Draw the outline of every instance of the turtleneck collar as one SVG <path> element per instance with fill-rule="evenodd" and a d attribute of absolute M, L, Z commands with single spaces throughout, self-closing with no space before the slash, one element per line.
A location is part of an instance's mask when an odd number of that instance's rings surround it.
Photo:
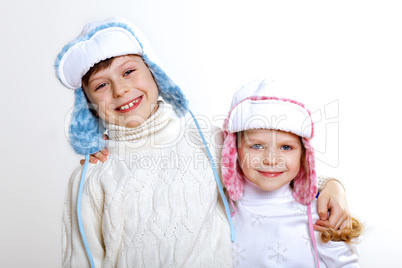
<path fill-rule="evenodd" d="M 263 190 L 258 186 L 250 181 L 246 178 L 245 177 L 244 192 L 242 200 L 250 200 L 248 201 L 257 200 L 263 200 L 281 197 L 292 195 L 292 189 L 291 189 L 289 184 L 286 184 L 278 189 L 274 191 L 265 191 Z"/>
<path fill-rule="evenodd" d="M 156 134 L 166 126 L 168 125 L 169 121 L 173 118 L 172 115 L 173 110 L 168 108 L 169 104 L 166 104 L 162 101 L 158 101 L 159 107 L 154 114 L 149 117 L 144 123 L 137 127 L 133 128 L 129 128 L 111 124 L 104 123 L 106 128 L 108 131 L 108 136 L 110 140 L 119 141 L 136 141 L 147 137 Z"/>

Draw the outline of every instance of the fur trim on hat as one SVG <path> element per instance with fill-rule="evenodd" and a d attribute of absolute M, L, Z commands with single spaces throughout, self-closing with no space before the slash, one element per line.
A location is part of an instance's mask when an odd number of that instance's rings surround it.
<path fill-rule="evenodd" d="M 314 124 L 311 118 L 311 112 L 306 108 L 304 104 L 291 99 L 285 98 L 281 98 L 273 96 L 250 96 L 237 103 L 232 107 L 227 120 L 225 126 L 227 130 L 233 132 L 233 123 L 239 124 L 234 118 L 234 122 L 232 117 L 234 111 L 245 102 L 252 101 L 256 104 L 260 103 L 260 107 L 266 101 L 272 100 L 282 102 L 281 106 L 286 106 L 283 104 L 295 104 L 291 107 L 298 107 L 297 110 L 303 110 L 305 119 L 309 119 L 311 124 L 307 126 L 305 132 L 300 128 L 295 129 L 293 125 L 292 127 L 286 126 L 284 129 L 281 125 L 282 120 L 279 120 L 279 126 L 277 123 L 273 126 L 268 122 L 261 122 L 258 120 L 252 120 L 241 122 L 242 126 L 237 126 L 234 131 L 238 132 L 239 131 L 251 129 L 262 129 L 264 128 L 275 129 L 293 133 L 299 136 L 305 137 L 311 139 L 314 135 Z M 261 117 L 266 119 L 271 120 L 271 118 L 266 118 L 266 114 L 250 114 L 254 111 L 249 106 L 250 110 L 245 111 L 241 112 L 250 117 L 253 116 L 257 117 L 261 119 Z M 273 106 L 270 102 L 267 106 Z M 292 108 L 293 111 L 297 109 Z M 265 124 L 268 123 L 269 127 Z M 287 121 L 288 119 L 284 120 Z M 260 122 L 261 124 L 257 123 Z"/>
<path fill-rule="evenodd" d="M 149 60 L 148 55 L 143 55 L 142 57 L 145 63 L 150 70 L 154 78 L 159 90 L 159 95 L 167 102 L 176 108 L 176 112 L 179 116 L 183 116 L 188 110 L 188 101 L 178 85 L 174 83 L 158 65 Z"/>
<path fill-rule="evenodd" d="M 121 28 L 126 30 L 132 34 L 137 41 L 140 46 L 143 52 L 143 47 L 141 43 L 132 29 L 128 24 L 119 21 L 119 19 L 117 18 L 118 21 L 114 22 L 109 22 L 100 25 L 87 32 L 86 34 L 83 34 L 84 31 L 87 26 L 86 26 L 81 34 L 76 38 L 64 46 L 59 54 L 57 55 L 54 66 L 56 71 L 56 75 L 61 83 L 67 87 L 71 89 L 75 89 L 75 87 L 67 83 L 67 81 L 63 81 L 62 77 L 66 76 L 63 74 L 64 70 L 62 65 L 61 67 L 62 59 L 69 55 L 70 51 L 73 47 L 79 43 L 89 41 L 97 32 L 110 28 Z M 81 72 L 81 78 L 87 73 L 89 69 L 99 62 L 106 59 L 106 58 L 98 60 L 100 61 L 95 62 L 89 66 Z M 123 56 L 121 55 L 110 55 L 109 57 Z M 78 83 L 77 87 L 81 87 L 82 85 Z"/>
<path fill-rule="evenodd" d="M 73 111 L 69 132 L 69 140 L 71 145 L 78 154 L 85 155 L 92 154 L 99 151 L 105 147 L 105 142 L 102 137 L 105 130 L 100 122 L 99 123 L 100 118 L 94 115 L 90 110 L 85 96 L 82 89 L 79 88 L 75 90 L 75 105 Z"/>
<path fill-rule="evenodd" d="M 315 165 L 314 150 L 311 145 L 310 140 L 303 138 L 303 145 L 305 149 L 305 161 L 308 167 L 308 171 L 304 170 L 303 164 L 301 167 L 298 174 L 293 181 L 293 196 L 297 202 L 306 205 L 312 202 L 316 195 L 318 190 L 317 180 L 316 176 Z"/>
<path fill-rule="evenodd" d="M 229 195 L 232 200 L 236 201 L 242 198 L 243 194 L 243 189 L 245 181 L 243 173 L 238 163 L 238 156 L 237 145 L 236 141 L 237 137 L 236 133 L 228 133 L 226 132 L 223 146 L 222 155 L 222 175 L 223 181 L 227 189 Z"/>

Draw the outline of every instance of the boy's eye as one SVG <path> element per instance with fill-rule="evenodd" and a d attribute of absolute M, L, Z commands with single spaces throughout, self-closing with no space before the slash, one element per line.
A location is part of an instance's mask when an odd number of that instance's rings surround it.
<path fill-rule="evenodd" d="M 95 91 L 100 89 L 106 86 L 107 84 L 108 83 L 104 83 L 100 84 L 100 85 L 96 87 Z"/>
<path fill-rule="evenodd" d="M 260 144 L 255 144 L 251 146 L 253 147 L 251 148 L 256 149 L 263 149 L 263 146 Z"/>
<path fill-rule="evenodd" d="M 135 70 L 133 69 L 129 70 L 124 73 L 124 76 L 126 76 L 133 72 Z"/>
<path fill-rule="evenodd" d="M 291 150 L 292 148 L 292 147 L 288 145 L 284 145 L 280 148 L 283 150 L 288 151 L 286 150 Z"/>

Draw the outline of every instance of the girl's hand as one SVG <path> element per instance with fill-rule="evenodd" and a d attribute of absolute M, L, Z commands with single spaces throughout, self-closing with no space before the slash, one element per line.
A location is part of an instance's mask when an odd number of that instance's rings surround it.
<path fill-rule="evenodd" d="M 331 180 L 327 182 L 325 187 L 319 195 L 317 200 L 318 212 L 320 218 L 314 226 L 314 230 L 321 231 L 327 230 L 330 228 L 339 232 L 345 228 L 351 228 L 352 224 L 351 216 L 349 210 L 347 203 L 346 196 L 343 186 L 335 180 Z"/>

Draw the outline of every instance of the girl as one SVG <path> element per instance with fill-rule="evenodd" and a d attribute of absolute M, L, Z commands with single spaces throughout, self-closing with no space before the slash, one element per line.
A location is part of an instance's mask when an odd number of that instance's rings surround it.
<path fill-rule="evenodd" d="M 265 80 L 255 80 L 241 87 L 234 95 L 229 115 L 224 124 L 225 138 L 222 156 L 222 176 L 230 197 L 235 202 L 233 216 L 236 240 L 233 244 L 233 261 L 235 267 L 358 267 L 358 249 L 350 242 L 361 234 L 362 225 L 354 219 L 353 230 L 346 228 L 340 236 L 332 230 L 320 234 L 313 231 L 312 222 L 318 219 L 316 207 L 317 184 L 313 149 L 310 143 L 314 130 L 310 114 L 303 104 L 290 99 L 276 97 L 272 95 Z"/>

